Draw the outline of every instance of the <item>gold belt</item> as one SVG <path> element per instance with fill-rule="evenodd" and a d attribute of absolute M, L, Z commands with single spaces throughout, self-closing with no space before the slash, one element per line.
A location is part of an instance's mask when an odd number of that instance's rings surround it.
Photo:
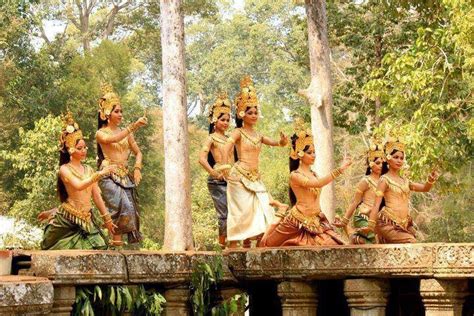
<path fill-rule="evenodd" d="M 69 203 L 65 202 L 61 204 L 61 209 L 62 209 L 70 215 L 83 221 L 87 223 L 91 222 L 91 213 L 90 209 L 86 209 L 82 210 L 76 208 Z"/>
<path fill-rule="evenodd" d="M 391 222 L 396 225 L 406 230 L 411 219 L 409 215 L 402 219 L 395 214 L 393 210 L 385 206 L 386 207 L 383 207 L 379 214 L 378 218 L 386 222 Z"/>
<path fill-rule="evenodd" d="M 309 215 L 303 214 L 295 205 L 290 211 L 290 212 L 289 216 L 299 222 L 300 227 L 303 227 L 308 231 L 315 234 L 316 233 L 320 233 L 320 222 L 321 220 L 319 216 L 321 210 L 317 210 L 313 213 Z"/>
<path fill-rule="evenodd" d="M 114 174 L 120 178 L 124 178 L 124 177 L 128 176 L 129 172 L 128 168 L 125 164 L 116 162 L 106 159 L 105 159 L 102 161 L 101 168 L 103 168 L 110 165 L 116 165 L 117 167 L 117 168 L 113 174 Z"/>
<path fill-rule="evenodd" d="M 256 181 L 260 179 L 260 174 L 258 170 L 259 169 L 248 170 L 242 167 L 237 163 L 234 165 L 235 170 L 240 173 L 240 174 L 246 178 L 251 181 Z"/>

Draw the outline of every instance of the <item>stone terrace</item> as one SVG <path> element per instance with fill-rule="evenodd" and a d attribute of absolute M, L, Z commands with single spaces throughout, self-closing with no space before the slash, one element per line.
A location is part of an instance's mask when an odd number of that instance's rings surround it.
<path fill-rule="evenodd" d="M 248 291 L 250 298 L 249 307 L 250 315 L 381 315 L 404 314 L 404 308 L 421 315 L 474 315 L 473 283 L 474 271 L 474 244 L 455 244 L 433 243 L 406 245 L 378 245 L 305 248 L 255 248 L 248 250 L 224 251 L 224 279 L 221 286 L 221 294 L 225 299 L 239 291 Z M 19 276 L 0 277 L 0 315 L 11 315 L 15 312 L 21 315 L 70 315 L 75 297 L 75 287 L 81 285 L 106 284 L 148 284 L 163 290 L 167 303 L 165 309 L 166 315 L 187 315 L 191 313 L 188 301 L 190 276 L 196 262 L 205 261 L 219 253 L 211 252 L 95 251 L 15 251 L 13 269 Z"/>

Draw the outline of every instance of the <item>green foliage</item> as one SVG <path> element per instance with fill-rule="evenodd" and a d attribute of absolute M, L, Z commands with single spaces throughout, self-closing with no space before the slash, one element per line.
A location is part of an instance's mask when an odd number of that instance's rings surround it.
<path fill-rule="evenodd" d="M 163 306 L 166 302 L 163 296 L 155 290 L 151 289 L 146 290 L 142 285 L 137 287 L 117 286 L 103 286 L 95 285 L 94 287 L 90 286 L 77 288 L 75 304 L 73 308 L 73 315 L 84 315 L 88 316 L 101 315 L 121 315 L 126 311 L 130 312 L 134 315 L 157 316 L 162 314 Z"/>
<path fill-rule="evenodd" d="M 12 169 L 16 171 L 15 176 L 19 178 L 16 189 L 20 194 L 10 210 L 10 214 L 14 216 L 19 217 L 31 223 L 35 223 L 36 215 L 41 211 L 53 207 L 56 201 L 55 194 L 55 190 L 58 168 L 58 144 L 57 140 L 61 130 L 61 118 L 49 115 L 35 122 L 35 126 L 32 130 L 26 131 L 20 128 L 19 132 L 20 143 L 18 148 L 14 151 L 1 151 L 0 155 Z"/>
<path fill-rule="evenodd" d="M 370 98 L 380 97 L 384 105 L 383 114 L 386 119 L 380 127 L 379 131 L 395 130 L 405 137 L 409 145 L 408 156 L 413 173 L 417 178 L 428 171 L 427 169 L 437 166 L 446 171 L 454 171 L 466 162 L 466 157 L 472 157 L 473 151 L 471 135 L 472 99 L 471 91 L 472 85 L 472 65 L 468 62 L 474 43 L 465 43 L 465 31 L 459 28 L 468 26 L 464 24 L 458 24 L 462 15 L 473 16 L 472 6 L 467 5 L 467 1 L 445 1 L 442 13 L 437 19 L 437 24 L 432 27 L 420 27 L 417 31 L 417 38 L 407 49 L 395 51 L 386 54 L 382 63 L 382 77 L 378 73 L 372 73 L 372 79 L 364 87 L 365 94 Z M 459 2 L 464 4 L 453 10 Z"/>
<path fill-rule="evenodd" d="M 243 309 L 247 301 L 247 296 L 245 293 L 237 294 L 227 300 L 220 301 L 218 295 L 219 283 L 222 279 L 223 275 L 223 259 L 221 255 L 212 257 L 208 262 L 197 262 L 194 267 L 191 277 L 191 301 L 194 315 L 203 316 L 211 315 L 216 316 L 222 316 L 229 315 Z"/>

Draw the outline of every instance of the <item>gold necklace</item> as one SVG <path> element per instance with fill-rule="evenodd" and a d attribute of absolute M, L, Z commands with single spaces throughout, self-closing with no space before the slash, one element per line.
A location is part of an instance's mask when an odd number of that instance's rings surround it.
<path fill-rule="evenodd" d="M 222 138 L 214 134 L 211 134 L 211 138 L 217 143 L 221 144 L 225 144 L 227 139 L 227 137 L 223 136 L 226 138 Z"/>
<path fill-rule="evenodd" d="M 252 144 L 255 146 L 259 146 L 261 142 L 261 137 L 260 137 L 257 139 L 249 135 L 240 128 L 239 130 L 242 136 Z M 259 136 L 258 134 L 257 132 L 257 136 Z"/>
<path fill-rule="evenodd" d="M 83 167 L 84 169 L 83 174 L 79 172 L 76 168 L 71 165 L 73 164 L 68 163 L 67 165 L 70 170 L 73 174 L 73 175 L 82 180 L 83 180 L 86 175 L 86 169 L 87 168 Z"/>
<path fill-rule="evenodd" d="M 313 193 L 315 196 L 319 196 L 321 189 L 317 188 L 304 188 L 306 189 Z M 297 170 L 296 172 L 302 175 L 309 181 L 310 179 L 307 175 L 302 172 Z M 312 174 L 316 179 L 318 178 L 315 173 L 312 173 Z"/>

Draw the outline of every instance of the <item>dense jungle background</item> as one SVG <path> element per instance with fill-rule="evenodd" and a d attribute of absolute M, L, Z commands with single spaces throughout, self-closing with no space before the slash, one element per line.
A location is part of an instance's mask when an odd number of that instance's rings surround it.
<path fill-rule="evenodd" d="M 96 148 L 94 135 L 97 128 L 97 105 L 101 82 L 110 82 L 121 96 L 126 122 L 133 122 L 146 111 L 150 124 L 135 135 L 144 154 L 143 180 L 139 187 L 142 231 L 146 237 L 142 248 L 160 249 L 164 233 L 163 144 L 160 86 L 161 76 L 160 10 L 157 1 L 46 0 L 42 1 L 1 1 L 0 19 L 0 215 L 19 219 L 16 230 L 0 237 L 2 244 L 28 248 L 38 247 L 37 213 L 58 205 L 55 187 L 59 159 L 58 137 L 61 126 L 60 114 L 68 109 L 75 115 L 88 139 L 89 151 L 87 163 L 95 167 Z M 474 8 L 471 0 L 376 0 L 354 1 L 332 0 L 327 2 L 331 58 L 335 131 L 334 136 L 336 165 L 346 152 L 356 160 L 350 171 L 337 180 L 337 213 L 341 214 L 350 203 L 356 183 L 365 172 L 364 152 L 371 131 L 397 129 L 408 142 L 408 172 L 414 180 L 424 181 L 432 168 L 438 166 L 443 175 L 429 194 L 412 194 L 412 213 L 419 228 L 421 241 L 474 242 L 473 148 L 474 120 L 472 116 L 474 51 Z M 193 233 L 196 249 L 211 249 L 216 245 L 217 229 L 215 211 L 206 186 L 206 174 L 197 162 L 200 148 L 208 130 L 207 111 L 219 90 L 226 90 L 232 100 L 238 91 L 240 78 L 247 73 L 253 77 L 262 109 L 258 130 L 269 136 L 277 137 L 280 130 L 288 134 L 293 130 L 293 117 L 300 116 L 310 121 L 310 107 L 297 91 L 308 86 L 310 77 L 305 11 L 296 0 L 186 0 L 185 5 L 185 20 L 189 129 L 191 145 Z M 275 198 L 288 203 L 288 157 L 286 148 L 264 149 L 261 164 L 264 181 Z"/>

